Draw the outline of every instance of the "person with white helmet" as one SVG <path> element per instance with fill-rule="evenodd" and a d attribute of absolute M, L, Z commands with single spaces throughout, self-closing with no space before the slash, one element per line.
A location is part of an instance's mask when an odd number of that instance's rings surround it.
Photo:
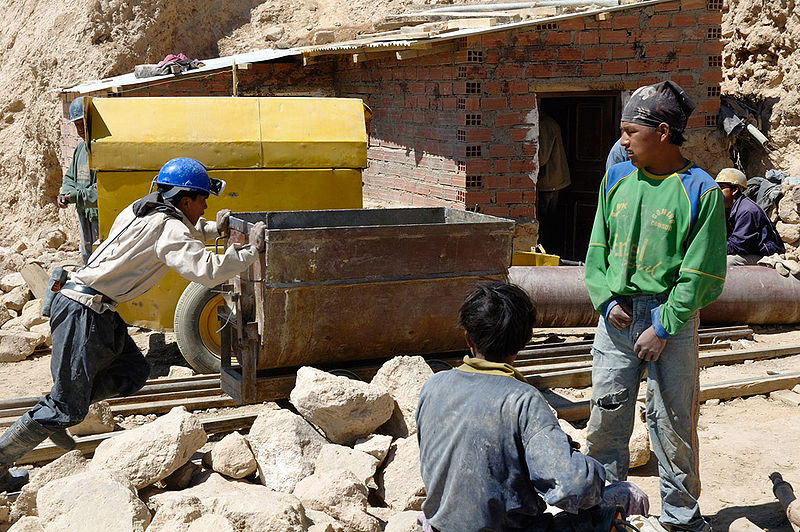
<path fill-rule="evenodd" d="M 56 199 L 59 208 L 66 208 L 70 203 L 75 205 L 80 227 L 80 249 L 82 261 L 85 265 L 92 252 L 92 245 L 99 238 L 96 180 L 96 172 L 89 169 L 87 148 L 84 138 L 83 97 L 78 97 L 71 102 L 69 109 L 69 119 L 74 124 L 76 132 L 81 139 L 74 150 L 70 165 L 63 177 L 61 189 Z"/>
<path fill-rule="evenodd" d="M 265 245 L 265 227 L 263 221 L 253 224 L 248 245 L 231 244 L 221 256 L 207 249 L 203 243 L 227 231 L 230 210 L 219 210 L 215 222 L 207 222 L 202 217 L 209 194 L 219 195 L 225 186 L 223 181 L 210 178 L 203 164 L 193 159 L 181 157 L 168 161 L 154 178 L 150 193 L 124 209 L 116 218 L 105 241 L 91 255 L 86 265 L 73 274 L 52 299 L 49 312 L 52 335 L 52 353 L 51 370 L 54 384 L 50 392 L 0 436 L 0 491 L 16 491 L 28 480 L 25 469 L 9 470 L 10 465 L 48 437 L 64 448 L 74 445 L 65 429 L 84 420 L 91 403 L 110 397 L 131 395 L 142 387 L 149 375 L 149 365 L 128 333 L 126 324 L 116 311 L 117 305 L 140 296 L 153 288 L 171 268 L 187 279 L 213 287 L 243 271 L 255 261 Z"/>
<path fill-rule="evenodd" d="M 762 257 L 785 252 L 785 246 L 769 218 L 760 206 L 744 195 L 747 185 L 747 180 L 745 174 L 736 168 L 725 168 L 719 172 L 716 181 L 722 190 L 725 202 L 727 237 L 727 266 L 746 265 L 755 265 Z"/>

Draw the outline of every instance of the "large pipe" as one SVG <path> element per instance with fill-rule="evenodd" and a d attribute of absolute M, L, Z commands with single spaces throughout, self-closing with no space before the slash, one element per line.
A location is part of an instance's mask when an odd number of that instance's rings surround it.
<path fill-rule="evenodd" d="M 775 269 L 761 266 L 737 266 L 728 269 L 727 277 L 722 294 L 716 301 L 701 310 L 700 318 L 703 323 L 737 324 L 787 324 L 800 323 L 800 281 L 793 276 L 783 277 Z M 589 326 L 597 323 L 597 314 L 593 309 L 583 279 L 583 267 L 560 266 L 556 267 L 531 266 L 517 266 L 509 268 L 509 280 L 523 288 L 537 305 L 537 326 L 543 327 L 574 326 Z"/>
<path fill-rule="evenodd" d="M 769 477 L 773 484 L 773 492 L 783 507 L 790 524 L 794 531 L 800 530 L 800 505 L 795 496 L 791 484 L 783 480 L 782 476 L 777 472 L 773 472 Z"/>

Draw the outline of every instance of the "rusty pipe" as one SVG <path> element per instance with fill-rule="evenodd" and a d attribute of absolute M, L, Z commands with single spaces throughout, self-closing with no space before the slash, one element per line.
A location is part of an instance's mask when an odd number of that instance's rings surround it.
<path fill-rule="evenodd" d="M 781 474 L 777 472 L 773 472 L 769 477 L 773 484 L 773 492 L 776 497 L 784 508 L 787 518 L 795 531 L 800 530 L 800 505 L 795 496 L 791 484 L 783 480 Z"/>
<path fill-rule="evenodd" d="M 775 269 L 761 266 L 736 266 L 728 269 L 726 282 L 721 295 L 716 301 L 701 310 L 701 321 L 705 323 L 734 324 L 785 324 L 800 323 L 800 280 L 792 276 L 783 277 Z M 590 326 L 597 323 L 597 314 L 593 308 L 583 280 L 583 267 L 560 266 L 556 267 L 532 266 L 514 266 L 509 269 L 509 280 L 525 290 L 537 306 L 537 327 Z"/>

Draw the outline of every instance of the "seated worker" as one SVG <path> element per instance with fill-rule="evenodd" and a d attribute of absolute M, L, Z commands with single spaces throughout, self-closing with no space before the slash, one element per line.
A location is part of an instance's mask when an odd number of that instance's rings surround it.
<path fill-rule="evenodd" d="M 766 214 L 759 205 L 743 194 L 747 186 L 746 176 L 739 170 L 732 168 L 725 168 L 719 172 L 716 181 L 722 190 L 725 201 L 726 222 L 727 230 L 727 266 L 746 265 L 754 265 L 763 257 L 777 253 L 782 255 L 785 251 L 785 247 L 780 237 Z"/>
<path fill-rule="evenodd" d="M 149 375 L 149 364 L 128 333 L 126 324 L 116 311 L 117 305 L 140 296 L 153 288 L 171 268 L 185 278 L 212 287 L 240 273 L 253 263 L 264 248 L 265 230 L 263 222 L 255 223 L 249 235 L 249 246 L 232 245 L 220 256 L 206 249 L 204 243 L 227 230 L 230 211 L 222 210 L 217 214 L 216 223 L 202 220 L 209 194 L 219 195 L 225 182 L 210 178 L 204 166 L 196 160 L 178 157 L 166 163 L 153 180 L 157 190 L 129 205 L 116 218 L 105 241 L 91 255 L 87 264 L 76 272 L 52 298 L 49 311 L 52 336 L 51 372 L 54 384 L 50 392 L 12 425 L 0 438 L 0 491 L 17 491 L 27 480 L 27 471 L 23 469 L 9 470 L 9 466 L 48 437 L 63 448 L 74 447 L 75 443 L 64 430 L 84 420 L 91 403 L 111 397 L 131 395 L 142 387 Z"/>
<path fill-rule="evenodd" d="M 596 523 L 602 511 L 595 506 L 603 500 L 605 472 L 601 464 L 579 452 L 561 428 L 541 393 L 511 366 L 518 352 L 531 339 L 535 310 L 526 293 L 516 286 L 498 282 L 479 285 L 467 296 L 459 312 L 459 320 L 472 356 L 465 356 L 463 366 L 434 374 L 423 386 L 416 415 L 422 478 L 428 495 L 422 506 L 423 530 L 444 532 L 497 531 L 572 531 L 583 525 Z M 566 511 L 555 516 L 545 512 L 546 503 Z"/>

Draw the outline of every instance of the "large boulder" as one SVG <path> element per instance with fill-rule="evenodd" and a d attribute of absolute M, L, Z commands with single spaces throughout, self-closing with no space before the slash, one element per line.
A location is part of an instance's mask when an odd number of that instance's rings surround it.
<path fill-rule="evenodd" d="M 13 319 L 13 318 L 9 310 L 9 309 L 2 305 L 0 305 L 0 326 L 2 326 L 7 322 Z"/>
<path fill-rule="evenodd" d="M 48 347 L 52 347 L 52 341 L 51 330 L 50 326 L 49 321 L 40 324 L 31 326 L 29 329 L 30 332 L 36 334 L 40 335 L 45 339 L 41 345 Z M 0 313 L 2 313 L 2 307 L 0 307 Z"/>
<path fill-rule="evenodd" d="M 57 249 L 66 242 L 67 238 L 65 232 L 59 228 L 42 230 L 39 234 L 38 241 L 42 246 L 46 248 Z"/>
<path fill-rule="evenodd" d="M 182 504 L 196 507 L 201 514 L 215 514 L 225 517 L 233 526 L 234 530 L 241 532 L 306 532 L 306 519 L 303 506 L 297 498 L 289 494 L 275 492 L 266 487 L 237 480 L 229 480 L 215 472 L 207 472 L 200 475 L 195 485 L 182 491 L 158 493 L 149 497 L 146 502 L 155 513 L 154 521 L 162 522 L 159 513 L 163 510 L 175 513 L 167 508 Z M 185 501 L 194 498 L 199 504 Z M 165 531 L 169 528 L 160 528 Z"/>
<path fill-rule="evenodd" d="M 294 495 L 300 499 L 305 507 L 326 513 L 340 523 L 346 532 L 381 532 L 381 525 L 377 519 L 366 512 L 369 489 L 349 471 L 345 469 L 317 472 L 317 473 L 300 481 L 295 488 Z"/>
<path fill-rule="evenodd" d="M 384 532 L 413 532 L 422 531 L 421 526 L 418 521 L 419 511 L 413 510 L 397 513 L 388 520 L 384 529 Z"/>
<path fill-rule="evenodd" d="M 143 532 L 150 523 L 151 517 L 147 507 L 137 496 L 136 490 L 125 474 L 117 471 L 87 471 L 75 475 L 51 481 L 40 489 L 37 496 L 37 507 L 40 520 L 46 530 L 68 530 L 73 532 L 105 530 L 119 532 Z"/>
<path fill-rule="evenodd" d="M 249 476 L 257 470 L 257 462 L 247 440 L 239 432 L 234 432 L 225 436 L 222 440 L 215 444 L 213 448 L 210 452 L 210 459 L 213 470 L 226 476 L 236 479 L 240 479 Z"/>
<path fill-rule="evenodd" d="M 382 427 L 381 432 L 389 434 L 396 438 L 403 438 L 416 433 L 416 426 L 415 415 L 420 393 L 423 385 L 434 373 L 422 357 L 418 356 L 398 356 L 384 363 L 371 381 L 372 385 L 388 392 L 395 401 L 395 407 L 392 415 L 388 422 Z"/>
<path fill-rule="evenodd" d="M 420 510 L 425 497 L 425 488 L 421 477 L 419 447 L 415 436 L 396 440 L 392 445 L 383 467 L 378 473 L 376 479 L 378 486 L 377 494 L 385 503 L 395 511 Z"/>
<path fill-rule="evenodd" d="M 304 419 L 290 411 L 268 404 L 259 414 L 253 424 L 248 435 L 248 441 L 257 461 L 260 481 L 267 487 L 274 490 L 289 493 L 293 490 L 297 482 L 313 472 L 314 463 L 322 446 L 328 442 L 319 432 Z"/>
<path fill-rule="evenodd" d="M 21 273 L 17 272 L 13 272 L 5 275 L 0 278 L 0 291 L 5 292 L 5 293 L 10 292 L 16 288 L 21 287 L 26 285 L 25 281 Z"/>
<path fill-rule="evenodd" d="M 373 478 L 379 463 L 377 458 L 361 451 L 352 449 L 348 447 L 335 444 L 328 444 L 323 446 L 316 460 L 314 472 L 317 473 L 346 469 L 355 475 L 361 482 L 369 487 L 376 487 Z"/>
<path fill-rule="evenodd" d="M 306 515 L 309 523 L 308 532 L 343 532 L 344 529 L 342 524 L 332 517 L 323 512 L 306 508 Z"/>
<path fill-rule="evenodd" d="M 69 428 L 69 432 L 75 436 L 81 436 L 106 433 L 114 431 L 116 425 L 114 420 L 114 416 L 107 401 L 99 401 L 90 405 L 87 416 L 78 424 Z"/>
<path fill-rule="evenodd" d="M 380 467 L 388 453 L 392 443 L 392 437 L 388 435 L 377 434 L 373 434 L 367 437 L 357 440 L 353 449 L 364 452 L 378 459 L 378 464 Z"/>
<path fill-rule="evenodd" d="M 137 489 L 163 479 L 188 461 L 193 454 L 207 442 L 207 436 L 198 417 L 189 413 L 182 407 L 175 407 L 167 414 L 148 424 L 121 433 L 100 443 L 95 452 L 89 468 L 94 471 L 103 470 L 118 470 L 125 473 Z"/>
<path fill-rule="evenodd" d="M 0 330 L 0 362 L 15 362 L 23 360 L 32 354 L 37 347 L 45 343 L 45 339 L 44 335 L 38 333 L 21 330 Z"/>
<path fill-rule="evenodd" d="M 204 517 L 212 516 L 222 519 L 214 521 L 217 528 L 209 529 L 218 532 L 223 532 L 233 529 L 229 520 L 223 516 L 216 514 L 208 514 L 206 509 L 200 500 L 196 497 L 185 497 L 166 501 L 160 506 L 146 532 L 186 532 L 197 529 L 205 523 Z"/>
<path fill-rule="evenodd" d="M 27 284 L 22 286 L 19 286 L 0 296 L 0 305 L 18 312 L 21 311 L 27 301 L 31 300 L 31 295 L 30 291 L 27 287 Z"/>
<path fill-rule="evenodd" d="M 14 525 L 9 528 L 7 532 L 45 532 L 40 520 L 38 517 L 30 516 L 25 516 L 14 523 Z"/>
<path fill-rule="evenodd" d="M 31 327 L 49 322 L 49 318 L 41 315 L 41 312 L 43 301 L 42 299 L 32 299 L 25 303 L 23 307 L 20 315 L 17 319 L 21 321 L 22 326 L 26 329 L 30 329 Z"/>
<path fill-rule="evenodd" d="M 73 450 L 44 466 L 31 476 L 30 480 L 21 490 L 11 509 L 11 518 L 13 522 L 24 516 L 37 516 L 36 498 L 39 490 L 51 481 L 71 476 L 86 471 L 88 465 L 87 461 L 78 450 Z"/>
<path fill-rule="evenodd" d="M 321 429 L 332 442 L 344 445 L 352 445 L 354 441 L 370 434 L 390 418 L 394 409 L 394 401 L 388 392 L 370 384 L 341 376 L 337 376 L 309 367 L 302 367 L 297 373 L 296 384 L 290 395 L 291 402 L 306 419 Z"/>

